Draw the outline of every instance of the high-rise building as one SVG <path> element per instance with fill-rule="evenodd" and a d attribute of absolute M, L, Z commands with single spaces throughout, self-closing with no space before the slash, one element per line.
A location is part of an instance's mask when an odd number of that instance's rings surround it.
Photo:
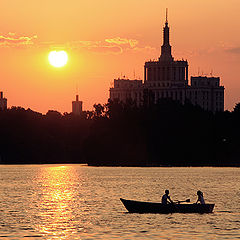
<path fill-rule="evenodd" d="M 142 82 L 142 80 L 138 80 L 120 79 L 114 79 L 114 88 L 110 88 L 110 98 L 111 100 L 116 99 L 121 100 L 119 101 L 126 102 L 128 98 L 129 99 L 135 100 L 138 106 L 141 105 L 143 97 L 143 90 L 144 86 Z"/>
<path fill-rule="evenodd" d="M 199 76 L 197 77 L 191 77 L 191 87 L 188 89 L 187 93 L 187 97 L 193 105 L 197 105 L 201 107 L 205 110 L 215 112 L 224 111 L 224 87 L 220 85 L 220 78 L 218 77 L 213 77 Z"/>
<path fill-rule="evenodd" d="M 144 82 L 147 87 L 166 87 L 171 88 L 180 87 L 184 87 L 188 85 L 188 61 L 174 61 L 171 52 L 171 48 L 169 38 L 169 29 L 167 17 L 166 19 L 165 26 L 163 30 L 163 44 L 161 47 L 161 54 L 158 61 L 150 61 L 145 63 L 144 74 Z"/>
<path fill-rule="evenodd" d="M 181 102 L 183 105 L 188 100 L 194 105 L 198 105 L 206 110 L 214 112 L 224 110 L 224 87 L 220 85 L 220 77 L 207 77 L 205 76 L 191 77 L 191 86 L 188 82 L 188 62 L 185 60 L 174 60 L 171 51 L 168 20 L 166 14 L 166 21 L 163 30 L 163 44 L 161 47 L 161 54 L 157 61 L 151 61 L 145 62 L 144 71 L 144 83 L 140 80 L 118 79 L 114 79 L 114 87 L 110 89 L 110 100 L 117 99 L 125 103 L 130 97 L 138 106 L 149 101 L 156 103 L 162 98 L 167 98 Z"/>
<path fill-rule="evenodd" d="M 0 92 L 0 110 L 4 110 L 7 109 L 7 99 L 3 97 L 3 92 Z"/>
<path fill-rule="evenodd" d="M 72 113 L 76 115 L 81 115 L 82 111 L 82 106 L 83 102 L 81 101 L 79 101 L 79 97 L 80 96 L 76 95 L 76 100 L 74 101 L 72 101 Z"/>

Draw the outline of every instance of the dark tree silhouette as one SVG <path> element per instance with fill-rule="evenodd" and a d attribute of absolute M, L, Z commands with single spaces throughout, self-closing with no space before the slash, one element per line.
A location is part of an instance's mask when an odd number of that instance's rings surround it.
<path fill-rule="evenodd" d="M 167 99 L 161 99 L 157 104 L 153 104 L 148 96 L 148 104 L 138 107 L 130 100 L 125 104 L 118 101 L 109 101 L 105 105 L 95 104 L 93 111 L 82 112 L 81 116 L 66 113 L 62 114 L 53 110 L 48 111 L 46 115 L 18 107 L 14 107 L 0 112 L 0 163 L 10 164 L 33 163 L 86 163 L 90 165 L 105 166 L 240 166 L 240 127 L 239 123 L 240 117 L 240 103 L 237 104 L 232 112 L 227 111 L 213 114 L 193 105 L 188 102 L 184 104 Z"/>

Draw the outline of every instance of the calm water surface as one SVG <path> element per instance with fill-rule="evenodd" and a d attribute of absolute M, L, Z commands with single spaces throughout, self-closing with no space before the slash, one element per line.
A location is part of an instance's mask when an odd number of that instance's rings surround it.
<path fill-rule="evenodd" d="M 63 166 L 49 165 L 29 165 L 19 166 L 0 166 L 0 239 L 20 239 L 24 238 L 31 239 L 240 239 L 240 169 L 234 168 L 140 168 L 90 167 L 78 165 L 67 165 Z M 192 202 L 196 201 L 196 191 L 200 188 L 204 193 L 206 202 L 215 203 L 214 214 L 131 214 L 126 211 L 119 199 L 121 197 L 129 199 L 148 201 L 160 201 L 161 196 L 166 188 L 170 189 L 171 197 L 176 200 L 182 200 L 190 198 Z"/>

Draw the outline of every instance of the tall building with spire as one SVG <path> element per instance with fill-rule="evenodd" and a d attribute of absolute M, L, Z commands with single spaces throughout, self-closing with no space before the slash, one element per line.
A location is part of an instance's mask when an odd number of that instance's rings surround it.
<path fill-rule="evenodd" d="M 163 30 L 163 45 L 161 47 L 161 55 L 159 59 L 159 61 L 166 62 L 172 62 L 173 60 L 172 54 L 171 53 L 171 49 L 169 37 L 169 33 L 168 18 L 168 9 L 166 9 L 166 17 L 165 26 Z"/>
<path fill-rule="evenodd" d="M 165 25 L 163 29 L 163 43 L 161 47 L 161 54 L 157 61 L 151 61 L 145 62 L 144 69 L 144 82 L 126 79 L 114 79 L 114 88 L 110 88 L 110 100 L 117 99 L 125 103 L 130 98 L 138 105 L 142 105 L 142 104 L 150 101 L 156 104 L 160 98 L 167 98 L 178 101 L 184 104 L 187 100 L 193 104 L 201 107 L 206 110 L 215 112 L 224 110 L 224 87 L 220 85 L 220 78 L 211 77 L 211 78 L 205 76 L 191 77 L 191 85 L 189 85 L 188 70 L 188 62 L 185 60 L 174 60 L 172 53 L 172 48 L 170 44 L 170 30 L 168 22 L 167 11 Z"/>
<path fill-rule="evenodd" d="M 161 47 L 161 52 L 160 56 L 157 61 L 151 61 L 145 62 L 144 71 L 144 82 L 145 88 L 153 92 L 152 93 L 155 102 L 159 98 L 167 98 L 171 97 L 175 100 L 179 100 L 184 104 L 185 98 L 184 90 L 188 84 L 188 61 L 175 61 L 172 56 L 171 49 L 168 23 L 167 14 L 166 15 L 166 20 L 165 25 L 163 29 L 163 44 Z"/>

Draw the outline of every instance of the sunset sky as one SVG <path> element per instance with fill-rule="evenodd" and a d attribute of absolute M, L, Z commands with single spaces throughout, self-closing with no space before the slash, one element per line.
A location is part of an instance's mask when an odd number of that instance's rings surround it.
<path fill-rule="evenodd" d="M 162 31 L 165 20 L 165 9 L 168 8 L 169 15 L 170 37 L 174 59 L 187 59 L 189 63 L 190 76 L 201 74 L 210 76 L 210 73 L 221 78 L 221 82 L 225 87 L 225 108 L 231 110 L 237 102 L 240 102 L 240 83 L 239 79 L 240 59 L 240 0 L 120 0 L 93 0 L 89 1 L 73 0 L 0 0 L 0 89 L 8 100 L 8 106 L 20 106 L 44 113 L 50 109 L 62 112 L 71 112 L 71 103 L 75 98 L 77 90 L 82 101 L 84 110 L 91 110 L 94 103 L 106 103 L 109 96 L 109 88 L 112 84 L 114 79 L 124 75 L 130 78 L 136 77 L 143 80 L 143 68 L 145 61 L 159 58 L 162 41 Z M 48 55 L 51 50 L 65 50 L 68 54 L 69 60 L 66 66 L 59 68 L 52 67 L 48 61 Z"/>

